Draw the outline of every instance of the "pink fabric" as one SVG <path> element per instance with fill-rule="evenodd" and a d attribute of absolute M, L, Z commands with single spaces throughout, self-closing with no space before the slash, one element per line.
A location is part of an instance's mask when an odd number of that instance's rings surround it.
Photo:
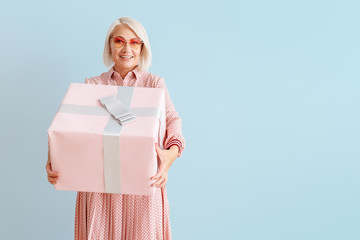
<path fill-rule="evenodd" d="M 110 240 L 124 239 L 135 240 L 150 239 L 148 240 L 172 239 L 171 233 L 169 205 L 166 190 L 166 186 L 159 188 L 155 188 L 155 192 L 153 196 L 145 196 L 121 194 L 96 193 L 88 192 L 78 192 L 76 201 L 75 222 L 75 239 L 81 240 L 85 239 Z M 180 149 L 178 157 L 180 157 L 185 147 L 185 140 L 182 134 L 181 119 L 178 115 L 172 102 L 166 87 L 164 78 L 155 75 L 148 72 L 139 71 L 137 67 L 126 75 L 124 79 L 112 68 L 108 71 L 98 76 L 86 79 L 85 83 L 96 84 L 126 86 L 161 88 L 165 88 L 166 128 L 167 126 L 164 144 L 165 150 L 173 145 L 177 145 Z"/>

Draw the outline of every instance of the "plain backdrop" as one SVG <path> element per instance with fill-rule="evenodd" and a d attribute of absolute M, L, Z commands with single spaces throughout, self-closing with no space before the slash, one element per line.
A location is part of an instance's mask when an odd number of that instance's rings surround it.
<path fill-rule="evenodd" d="M 75 82 L 83 83 L 85 78 L 99 75 L 108 70 L 102 63 L 102 53 L 106 32 L 113 21 L 122 16 L 130 16 L 140 21 L 147 30 L 153 53 L 153 62 L 149 71 L 164 78 L 177 111 L 183 120 L 183 133 L 186 140 L 186 149 L 171 167 L 167 184 L 173 240 L 212 239 L 276 240 L 360 239 L 360 215 L 359 90 L 360 22 L 358 1 L 320 1 L 314 0 L 296 1 L 190 1 L 186 0 L 178 1 L 31 1 L 19 0 L 2 2 L 0 12 L 0 100 L 1 170 L 0 239 L 73 239 L 76 192 L 56 191 L 47 181 L 45 167 L 47 156 L 47 130 L 70 83 Z"/>

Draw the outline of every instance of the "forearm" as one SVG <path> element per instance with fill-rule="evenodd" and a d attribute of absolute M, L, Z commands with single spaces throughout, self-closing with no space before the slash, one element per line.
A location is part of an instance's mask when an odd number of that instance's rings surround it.
<path fill-rule="evenodd" d="M 182 120 L 179 116 L 171 99 L 169 93 L 165 84 L 165 80 L 162 78 L 158 81 L 157 87 L 162 88 L 165 90 L 165 98 L 166 120 L 166 126 L 167 138 L 164 142 L 164 145 L 165 149 L 170 149 L 173 145 L 177 145 L 178 147 L 177 151 L 173 151 L 178 153 L 176 157 L 180 157 L 182 152 L 185 147 L 185 140 L 182 134 Z"/>
<path fill-rule="evenodd" d="M 176 145 L 172 145 L 169 149 L 175 157 L 175 159 L 178 154 L 179 152 L 179 147 Z"/>
<path fill-rule="evenodd" d="M 172 145 L 168 150 L 170 154 L 170 161 L 168 163 L 168 167 L 170 167 L 176 159 L 178 155 L 179 151 L 179 147 L 176 145 Z"/>

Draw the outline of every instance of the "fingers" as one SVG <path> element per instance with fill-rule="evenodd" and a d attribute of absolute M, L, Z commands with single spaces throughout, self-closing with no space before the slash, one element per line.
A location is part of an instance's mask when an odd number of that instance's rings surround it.
<path fill-rule="evenodd" d="M 58 180 L 60 176 L 60 174 L 56 172 L 51 172 L 53 173 L 48 173 L 48 177 L 47 175 L 48 181 L 52 184 L 56 184 L 56 183 Z"/>
<path fill-rule="evenodd" d="M 155 143 L 155 149 L 158 150 L 160 149 L 157 143 Z"/>
<path fill-rule="evenodd" d="M 46 171 L 49 172 L 51 172 L 51 163 L 49 161 L 47 162 L 45 168 L 46 166 Z"/>
<path fill-rule="evenodd" d="M 56 176 L 52 176 L 48 175 L 48 177 L 47 177 L 49 182 L 52 184 L 56 184 L 57 180 L 58 182 L 59 176 L 60 175 Z"/>
<path fill-rule="evenodd" d="M 47 174 L 52 177 L 55 177 L 60 175 L 58 172 L 52 171 L 51 166 L 51 162 L 48 162 L 46 165 Z"/>
<path fill-rule="evenodd" d="M 168 182 L 167 177 L 164 177 L 158 184 L 157 186 L 160 187 L 164 186 L 167 182 L 167 180 Z"/>
<path fill-rule="evenodd" d="M 60 174 L 56 172 L 50 171 L 48 173 L 48 181 L 52 184 L 56 184 L 56 183 L 60 176 Z"/>
<path fill-rule="evenodd" d="M 54 184 L 52 185 L 56 184 L 56 183 L 58 179 L 58 177 L 52 177 L 48 176 L 48 179 L 49 183 Z"/>
<path fill-rule="evenodd" d="M 152 185 L 153 186 L 159 187 L 160 188 L 164 186 L 167 182 L 168 181 L 166 177 L 162 177 L 164 178 L 160 178 L 157 182 Z"/>
<path fill-rule="evenodd" d="M 155 149 L 159 157 L 160 157 L 160 156 L 162 152 L 160 151 L 162 151 L 159 147 L 157 143 L 155 143 Z"/>
<path fill-rule="evenodd" d="M 154 186 L 159 187 L 163 187 L 161 186 L 165 185 L 168 180 L 168 179 L 166 174 L 160 174 L 160 176 L 155 182 L 151 184 L 152 188 Z M 154 179 L 155 181 L 156 177 L 155 176 L 150 179 Z"/>
<path fill-rule="evenodd" d="M 159 171 L 155 176 L 151 177 L 151 180 L 154 180 L 158 178 L 162 175 L 162 171 Z"/>
<path fill-rule="evenodd" d="M 159 144 L 155 143 L 155 149 L 160 159 L 160 164 L 159 166 L 160 168 L 157 174 L 150 178 L 152 180 L 157 180 L 158 183 L 160 177 L 164 174 L 164 165 L 162 163 L 160 155 L 161 155 L 161 150 L 158 145 Z M 153 184 L 150 186 L 154 186 L 154 182 Z"/>
<path fill-rule="evenodd" d="M 158 173 L 149 179 L 154 180 L 156 180 L 157 179 L 164 174 L 165 170 L 165 166 L 163 164 L 158 171 Z"/>
<path fill-rule="evenodd" d="M 151 184 L 152 188 L 153 186 L 160 187 L 164 186 L 167 183 L 168 179 L 168 174 L 167 176 L 168 169 L 167 169 L 164 164 L 159 170 L 157 174 L 149 179 L 154 180 L 156 181 Z"/>
<path fill-rule="evenodd" d="M 51 170 L 51 163 L 48 159 L 48 163 L 47 161 L 45 168 L 46 167 L 48 181 L 52 184 L 56 184 L 57 180 L 59 179 L 60 175 L 58 172 L 55 172 Z"/>
<path fill-rule="evenodd" d="M 60 176 L 60 174 L 56 172 L 48 172 L 48 176 L 51 177 L 55 178 L 56 176 L 56 178 Z"/>

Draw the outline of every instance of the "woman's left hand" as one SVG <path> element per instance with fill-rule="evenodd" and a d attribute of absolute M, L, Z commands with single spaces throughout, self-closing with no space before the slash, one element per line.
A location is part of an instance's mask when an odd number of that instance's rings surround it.
<path fill-rule="evenodd" d="M 168 179 L 168 172 L 170 167 L 177 157 L 179 148 L 175 145 L 171 146 L 172 147 L 168 150 L 161 150 L 157 144 L 156 142 L 155 145 L 155 149 L 160 160 L 159 170 L 157 174 L 152 177 L 151 176 L 151 180 L 157 180 L 150 186 L 162 187 L 167 183 Z"/>

